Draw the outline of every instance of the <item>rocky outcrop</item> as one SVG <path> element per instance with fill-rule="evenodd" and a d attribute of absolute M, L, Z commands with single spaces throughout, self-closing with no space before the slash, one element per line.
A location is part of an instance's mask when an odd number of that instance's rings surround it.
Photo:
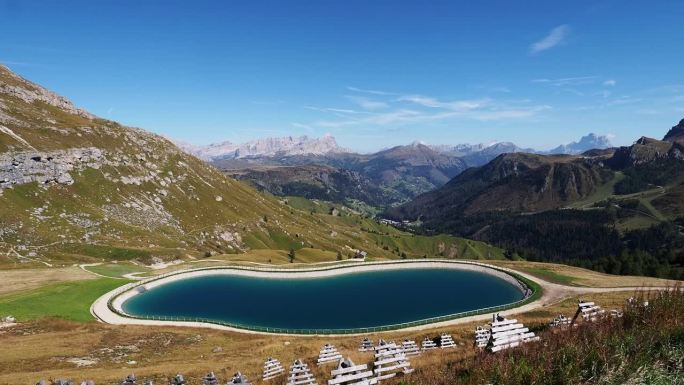
<path fill-rule="evenodd" d="M 679 123 L 671 128 L 665 136 L 663 140 L 668 141 L 684 141 L 684 119 L 682 119 Z"/>
<path fill-rule="evenodd" d="M 43 184 L 55 183 L 69 185 L 74 182 L 70 172 L 88 167 L 93 168 L 100 168 L 104 161 L 104 154 L 99 148 L 73 148 L 73 149 L 45 152 L 32 151 L 24 152 L 12 152 L 0 154 L 0 189 L 10 188 L 15 185 L 37 182 Z"/>
<path fill-rule="evenodd" d="M 642 137 L 632 145 L 618 148 L 615 152 L 613 157 L 607 161 L 612 167 L 620 169 L 628 167 L 633 167 L 651 163 L 657 161 L 662 161 L 671 159 L 682 160 L 682 145 L 676 142 L 662 141 L 646 137 Z"/>
<path fill-rule="evenodd" d="M 486 165 L 478 168 L 470 168 L 453 179 L 443 187 L 419 196 L 407 204 L 390 209 L 385 213 L 390 219 L 437 221 L 485 212 L 497 211 L 520 212 L 532 212 L 558 208 L 577 200 L 588 196 L 611 177 L 612 173 L 603 167 L 601 162 L 576 156 L 562 155 L 553 156 L 521 153 L 501 155 Z"/>
<path fill-rule="evenodd" d="M 84 110 L 75 107 L 71 101 L 55 93 L 22 78 L 10 71 L 7 67 L 0 65 L 0 72 L 15 80 L 12 82 L 0 82 L 0 92 L 19 99 L 30 104 L 39 101 L 58 108 L 69 113 L 89 118 L 93 118 L 95 116 Z"/>

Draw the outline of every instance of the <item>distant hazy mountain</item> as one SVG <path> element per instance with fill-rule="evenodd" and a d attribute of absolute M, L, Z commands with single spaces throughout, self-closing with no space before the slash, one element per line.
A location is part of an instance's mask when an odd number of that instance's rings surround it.
<path fill-rule="evenodd" d="M 310 166 L 325 166 L 337 169 L 337 173 L 327 169 L 323 172 L 317 171 L 321 175 L 325 175 L 326 185 L 331 191 L 347 192 L 347 198 L 360 199 L 373 206 L 385 206 L 404 202 L 422 193 L 435 189 L 463 171 L 468 166 L 457 157 L 440 153 L 421 143 L 414 143 L 406 146 L 397 146 L 372 154 L 361 154 L 346 152 L 331 152 L 323 154 L 286 155 L 267 157 L 225 158 L 213 160 L 212 164 L 228 174 L 250 182 L 259 188 L 265 189 L 276 195 L 285 195 L 297 191 L 299 196 L 321 196 L 319 177 L 313 178 Z M 328 194 L 337 201 L 341 201 L 344 194 Z M 369 190 L 369 186 L 378 186 L 381 193 Z M 340 176 L 331 184 L 332 176 Z M 364 194 L 355 192 L 357 190 L 367 190 Z M 270 167 L 268 173 L 263 171 L 266 166 Z M 282 169 L 276 169 L 277 166 L 290 166 Z M 290 187 L 297 185 L 296 190 Z M 309 191 L 305 191 L 309 184 Z"/>
<path fill-rule="evenodd" d="M 260 139 L 240 144 L 236 144 L 228 141 L 202 146 L 198 146 L 180 142 L 177 144 L 186 151 L 204 160 L 235 159 L 254 157 L 290 156 L 299 155 L 321 155 L 331 153 L 341 153 L 349 151 L 339 146 L 333 136 L 329 134 L 319 138 L 311 138 L 307 136 L 295 137 L 290 136 L 286 137 Z"/>
<path fill-rule="evenodd" d="M 496 142 L 483 144 L 429 145 L 419 141 L 389 148 L 370 154 L 362 154 L 351 152 L 337 145 L 334 137 L 327 135 L 320 138 L 299 137 L 267 138 L 239 145 L 227 142 L 205 146 L 180 145 L 187 151 L 209 161 L 228 174 L 251 183 L 276 195 L 294 195 L 339 201 L 347 199 L 359 199 L 373 206 L 389 206 L 408 201 L 421 194 L 442 186 L 468 168 L 482 166 L 502 154 L 525 153 L 542 153 L 533 149 L 520 147 L 510 142 Z M 579 141 L 559 148 L 571 148 L 573 152 L 586 147 L 593 148 L 590 143 L 595 143 L 602 148 L 605 144 L 600 137 L 589 135 Z M 379 190 L 370 188 L 374 184 Z"/>
<path fill-rule="evenodd" d="M 612 147 L 608 137 L 606 136 L 601 136 L 591 133 L 584 136 L 578 141 L 559 146 L 548 151 L 549 154 L 568 154 L 572 155 L 581 154 L 589 150 L 598 149 L 604 149 Z"/>

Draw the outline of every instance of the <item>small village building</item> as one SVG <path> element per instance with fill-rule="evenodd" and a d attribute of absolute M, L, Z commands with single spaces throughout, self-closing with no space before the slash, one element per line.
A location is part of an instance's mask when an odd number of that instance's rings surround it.
<path fill-rule="evenodd" d="M 362 250 L 359 250 L 355 253 L 354 258 L 357 259 L 364 259 L 366 258 L 368 254 L 367 252 Z"/>

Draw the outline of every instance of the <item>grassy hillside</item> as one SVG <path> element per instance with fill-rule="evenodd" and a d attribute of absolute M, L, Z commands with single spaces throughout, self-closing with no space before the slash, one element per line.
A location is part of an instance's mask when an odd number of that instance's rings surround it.
<path fill-rule="evenodd" d="M 309 209 L 259 192 L 224 175 L 220 171 L 181 151 L 165 138 L 93 116 L 75 107 L 68 101 L 0 67 L 0 267 L 54 265 L 113 260 L 135 260 L 144 264 L 173 259 L 202 258 L 224 254 L 237 254 L 256 249 L 290 250 L 313 249 L 324 251 L 300 253 L 325 260 L 339 251 L 347 255 L 363 249 L 376 258 L 393 258 L 404 252 L 414 256 L 432 254 L 439 248 L 424 241 L 379 240 L 377 234 L 361 230 L 360 216 L 331 216 L 329 212 Z M 455 248 L 454 256 L 479 257 L 483 254 L 470 251 L 471 246 L 451 246 L 465 241 L 451 237 L 438 240 L 448 249 Z M 393 233 L 398 238 L 410 236 Z"/>
<path fill-rule="evenodd" d="M 684 148 L 676 135 L 669 135 L 663 140 L 641 138 L 632 145 L 609 151 L 590 152 L 579 156 L 560 155 L 554 156 L 518 153 L 502 155 L 484 166 L 467 170 L 439 189 L 422 195 L 407 204 L 390 209 L 384 215 L 390 219 L 415 221 L 415 227 L 424 234 L 446 233 L 482 240 L 506 249 L 510 257 L 541 261 L 560 262 L 616 274 L 643 275 L 681 279 L 684 275 L 684 172 Z M 678 133 L 682 122 L 670 131 Z"/>

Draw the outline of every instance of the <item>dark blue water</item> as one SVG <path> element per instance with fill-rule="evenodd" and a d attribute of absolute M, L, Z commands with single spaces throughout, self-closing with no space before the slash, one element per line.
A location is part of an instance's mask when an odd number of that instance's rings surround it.
<path fill-rule="evenodd" d="M 220 275 L 184 279 L 154 288 L 127 301 L 123 307 L 128 314 L 142 316 L 170 316 L 197 317 L 240 325 L 296 329 L 343 329 L 382 326 L 434 317 L 510 303 L 522 299 L 522 293 L 511 283 L 485 273 L 447 269 L 422 269 L 390 270 L 344 274 L 325 278 L 273 279 Z"/>

